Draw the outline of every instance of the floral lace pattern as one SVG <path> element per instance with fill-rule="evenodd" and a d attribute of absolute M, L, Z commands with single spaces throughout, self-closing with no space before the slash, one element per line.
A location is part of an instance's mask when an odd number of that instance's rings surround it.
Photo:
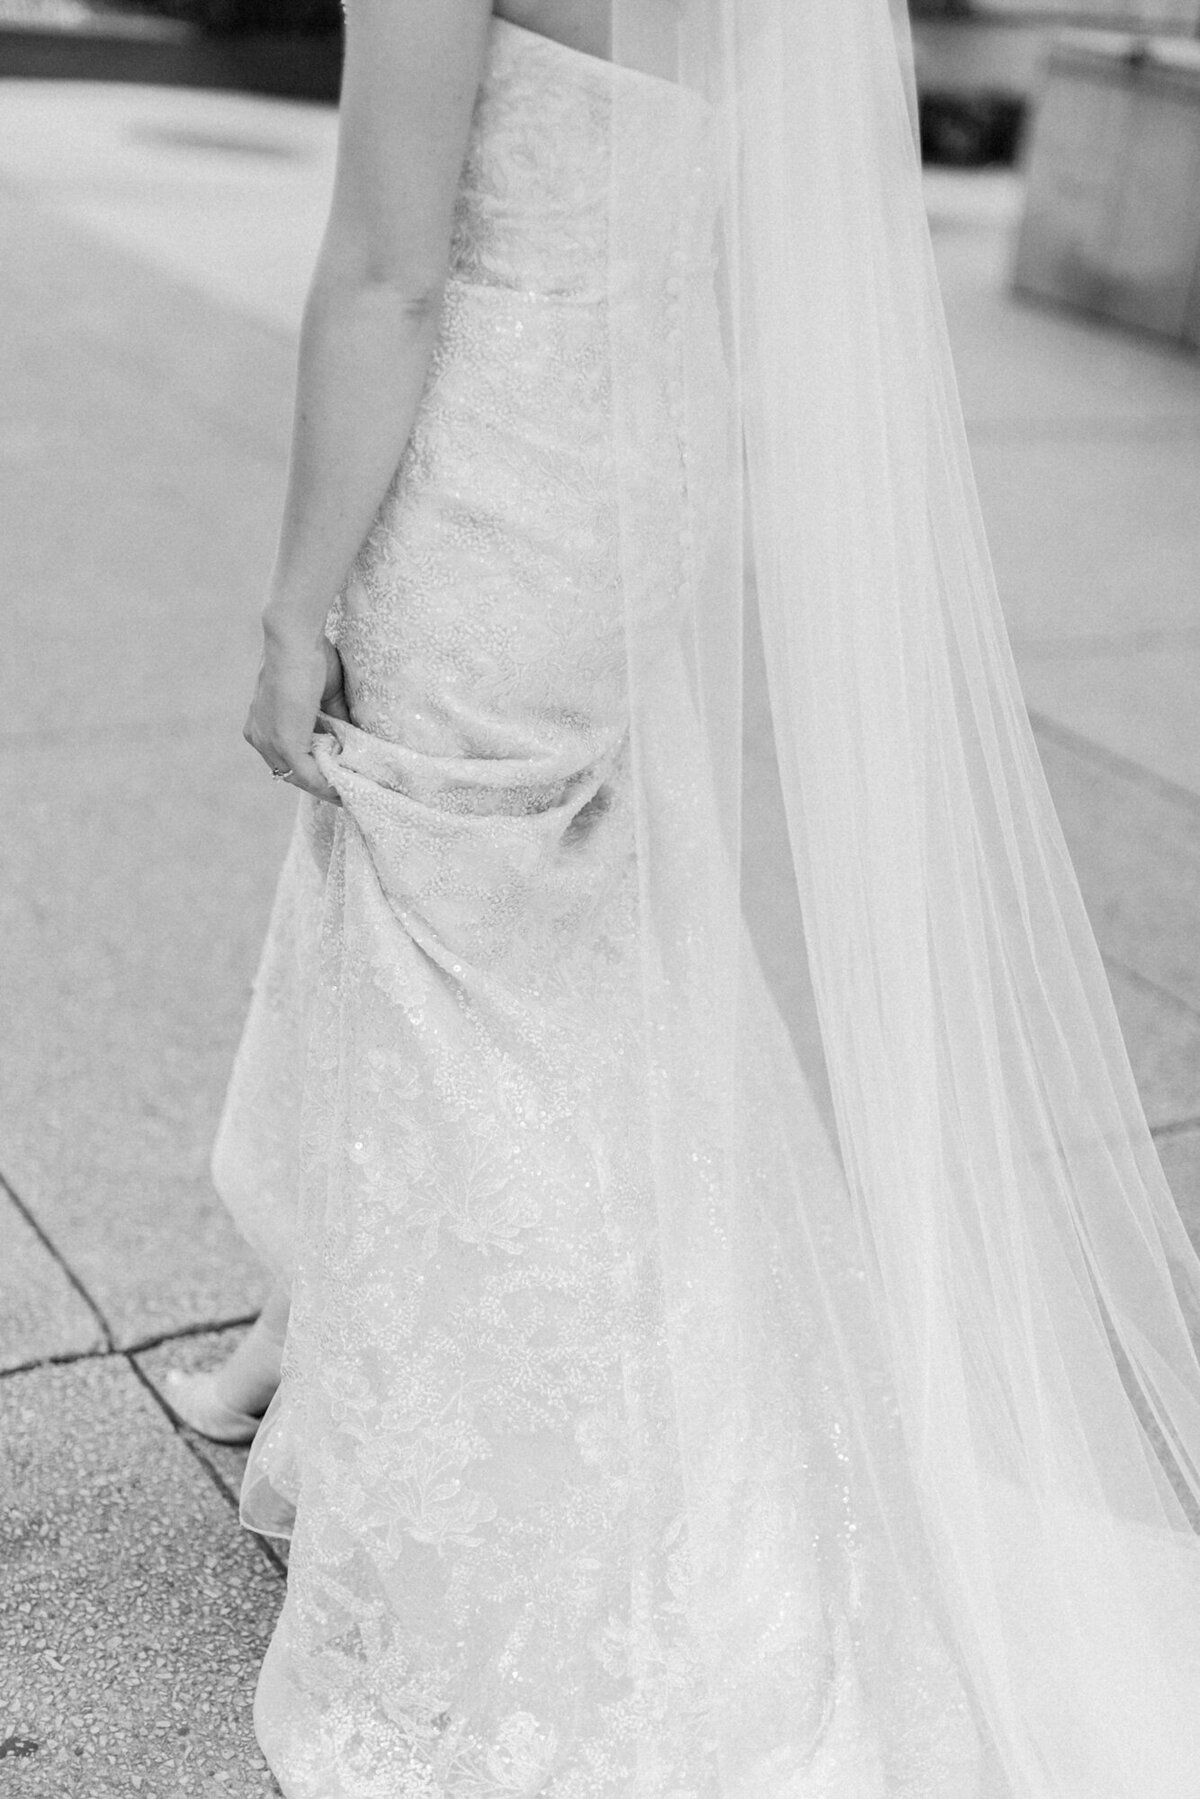
<path fill-rule="evenodd" d="M 217 1183 L 251 1237 L 294 1276 L 284 1382 L 253 1450 L 242 1503 L 248 1523 L 292 1536 L 288 1594 L 257 1692 L 258 1735 L 288 1799 L 884 1799 L 962 1799 L 981 1790 L 962 1695 L 934 1633 L 889 1596 L 892 1661 L 873 1690 L 868 1667 L 884 1640 L 845 1441 L 814 1320 L 797 1312 L 790 1269 L 804 1250 L 749 1213 L 737 1253 L 706 1220 L 716 1160 L 698 1107 L 689 1178 L 697 1223 L 686 1268 L 665 1268 L 654 1172 L 654 1056 L 647 1053 L 637 787 L 627 671 L 630 596 L 618 541 L 607 260 L 608 120 L 617 73 L 514 28 L 497 26 L 459 202 L 444 323 L 414 436 L 333 615 L 354 724 L 332 721 L 321 759 L 343 809 L 302 802 L 215 1156 Z M 687 675 L 672 642 L 694 491 L 672 387 L 669 303 L 686 206 L 663 183 L 659 266 L 640 270 L 636 292 L 642 503 L 658 526 L 640 548 L 636 630 L 657 642 L 657 702 L 675 765 L 660 776 L 664 830 L 703 831 L 692 792 Z M 786 1159 L 762 1110 L 745 1117 L 764 1191 L 783 1189 Z M 680 1450 L 684 1375 L 705 1406 L 700 1456 Z M 769 1028 L 750 1086 L 779 1095 Z M 648 135 L 664 96 L 657 83 L 643 95 Z"/>

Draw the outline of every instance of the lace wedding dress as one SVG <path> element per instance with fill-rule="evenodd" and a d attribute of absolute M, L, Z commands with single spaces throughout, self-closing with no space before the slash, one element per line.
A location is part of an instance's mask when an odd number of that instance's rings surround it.
<path fill-rule="evenodd" d="M 496 22 L 459 198 L 442 330 L 412 441 L 332 615 L 353 723 L 330 720 L 319 760 L 343 807 L 302 801 L 215 1153 L 217 1185 L 248 1236 L 293 1282 L 284 1378 L 251 1453 L 242 1506 L 251 1528 L 291 1537 L 288 1595 L 261 1674 L 255 1725 L 287 1799 L 971 1799 L 1106 1792 L 1101 1742 L 1071 1741 L 1060 1644 L 1035 1561 L 1023 1562 L 1020 1491 L 994 1470 L 1009 1535 L 995 1546 L 1016 1703 L 1032 1734 L 1067 1743 L 1079 1786 L 1018 1787 L 983 1722 L 922 1528 L 885 1351 L 869 1316 L 869 1271 L 840 1162 L 745 943 L 731 990 L 709 951 L 732 876 L 688 651 L 695 566 L 720 550 L 724 462 L 693 419 L 726 380 L 719 317 L 700 318 L 708 244 L 699 108 L 677 88 Z M 626 139 L 646 168 L 643 258 L 613 294 L 610 123 L 619 101 Z M 1119 1604 L 1095 1622 L 1095 1650 L 1119 1684 L 1138 1654 Z M 680 308 L 709 359 L 706 382 L 680 391 Z M 870 1423 L 843 1402 L 851 1362 Z"/>
<path fill-rule="evenodd" d="M 244 1511 L 254 1527 L 293 1531 L 287 1602 L 262 1675 L 256 1715 L 262 1743 L 288 1797 L 555 1794 L 557 1799 L 706 1799 L 720 1791 L 702 1642 L 698 1640 L 650 1167 L 626 661 L 626 608 L 615 538 L 606 294 L 607 112 L 613 80 L 643 86 L 648 149 L 670 90 L 498 22 L 462 185 L 442 336 L 411 444 L 330 625 L 346 669 L 351 716 L 322 760 L 345 809 L 302 802 L 216 1154 L 217 1182 L 254 1242 L 295 1269 L 284 1383 L 253 1451 Z M 838 1680 L 802 1492 L 814 1455 L 786 1383 L 806 1352 L 780 1322 L 772 1392 L 747 1388 L 722 1478 L 745 1499 L 725 1579 L 746 1585 L 738 1701 L 757 1757 L 805 1766 Z M 641 318 L 647 491 L 660 527 L 645 543 L 640 626 L 661 638 L 659 702 L 674 755 L 657 799 L 685 880 L 701 779 L 678 651 L 680 543 L 690 522 L 673 419 L 669 291 L 685 198 L 659 188 L 661 266 L 641 277 L 665 304 Z M 923 1654 L 886 1702 L 909 1735 L 930 1676 Z M 852 1518 L 834 1519 L 843 1625 L 852 1617 Z M 836 1440 L 826 1429 L 824 1510 L 842 1511 Z M 764 1242 L 760 1292 L 745 1299 L 770 1313 L 774 1251 Z M 963 1786 L 924 1779 L 911 1792 L 960 1796 Z M 866 1733 L 836 1753 L 872 1756 Z"/>

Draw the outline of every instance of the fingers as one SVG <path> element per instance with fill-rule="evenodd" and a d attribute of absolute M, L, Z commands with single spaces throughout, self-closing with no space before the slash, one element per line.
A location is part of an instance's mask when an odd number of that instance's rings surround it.
<path fill-rule="evenodd" d="M 310 755 L 295 758 L 289 766 L 289 772 L 285 780 L 279 783 L 308 793 L 313 797 L 327 803 L 340 806 L 342 802 L 337 792 L 322 775 L 314 758 Z"/>
<path fill-rule="evenodd" d="M 329 720 L 347 718 L 342 664 L 336 648 L 326 637 L 323 652 L 310 644 L 267 638 L 256 686 L 242 734 L 279 780 L 328 804 L 341 804 L 337 793 L 314 758 L 314 722 L 327 704 Z M 317 724 L 319 731 L 329 726 Z"/>
<path fill-rule="evenodd" d="M 312 797 L 334 805 L 341 805 L 341 800 L 336 790 L 325 778 L 311 752 L 288 751 L 276 745 L 257 741 L 249 721 L 243 732 L 244 738 L 257 752 L 280 784 L 309 793 Z"/>

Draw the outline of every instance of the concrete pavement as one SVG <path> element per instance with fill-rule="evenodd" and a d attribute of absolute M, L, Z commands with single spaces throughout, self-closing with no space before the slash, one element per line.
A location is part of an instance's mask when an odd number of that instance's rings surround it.
<path fill-rule="evenodd" d="M 976 470 L 1008 625 L 1042 758 L 1105 961 L 1139 1086 L 1175 1196 L 1195 1237 L 1200 1237 L 1200 358 L 1010 298 L 1006 283 L 1021 186 L 1012 175 L 949 176 L 930 171 L 927 195 Z"/>
<path fill-rule="evenodd" d="M 36 1799 L 187 1798 L 270 1791 L 249 1725 L 254 1668 L 281 1598 L 281 1571 L 233 1514 L 240 1457 L 184 1441 L 154 1397 L 163 1362 L 218 1355 L 259 1299 L 260 1275 L 210 1194 L 206 1156 L 291 811 L 240 742 L 240 722 L 255 664 L 259 594 L 269 563 L 285 464 L 296 315 L 328 177 L 332 119 L 321 110 L 193 94 L 0 85 L 0 474 L 5 522 L 0 567 L 10 646 L 21 646 L 0 725 L 4 857 L 0 1061 L 0 1345 L 6 1556 L 0 1611 L 0 1785 Z M 271 251 L 292 231 L 293 264 Z"/>
<path fill-rule="evenodd" d="M 0 1382 L 6 1579 L 0 1592 L 0 1785 L 25 1799 L 192 1798 L 271 1791 L 249 1733 L 253 1669 L 279 1601 L 281 1571 L 233 1515 L 241 1457 L 177 1434 L 156 1397 L 165 1366 L 219 1357 L 259 1297 L 259 1275 L 208 1190 L 206 1156 L 291 811 L 239 738 L 284 471 L 295 329 L 332 171 L 333 115 L 317 108 L 192 91 L 0 84 L 0 590 L 17 656 L 0 722 L 0 828 L 5 849 L 0 922 Z M 1045 762 L 1107 963 L 1145 1103 L 1181 1207 L 1200 1233 L 1200 506 L 1200 362 L 1010 301 L 1004 277 L 1019 187 L 1011 175 L 929 176 L 929 200 L 981 486 L 1011 629 Z"/>

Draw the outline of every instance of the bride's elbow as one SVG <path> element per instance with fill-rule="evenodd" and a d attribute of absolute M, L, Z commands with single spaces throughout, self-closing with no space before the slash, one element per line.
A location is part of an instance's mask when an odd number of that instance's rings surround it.
<path fill-rule="evenodd" d="M 409 272 L 369 271 L 360 278 L 362 287 L 372 293 L 388 298 L 400 312 L 415 323 L 422 323 L 438 316 L 441 310 L 445 283 L 445 271 L 426 277 L 416 277 Z"/>
<path fill-rule="evenodd" d="M 327 293 L 348 291 L 385 303 L 416 323 L 421 323 L 437 315 L 441 308 L 447 272 L 445 264 L 431 264 L 361 252 L 348 254 L 327 243 L 323 248 L 314 273 L 313 288 Z"/>

